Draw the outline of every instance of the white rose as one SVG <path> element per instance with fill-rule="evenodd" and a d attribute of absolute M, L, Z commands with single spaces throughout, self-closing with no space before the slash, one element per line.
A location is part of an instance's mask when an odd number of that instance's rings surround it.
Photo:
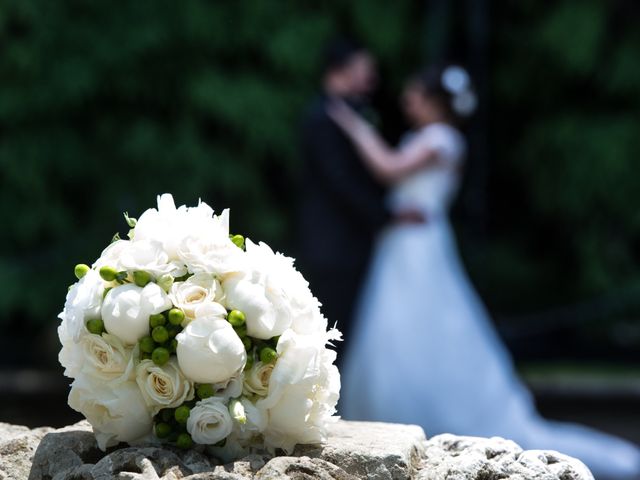
<path fill-rule="evenodd" d="M 332 364 L 335 359 L 335 353 L 324 346 L 329 335 L 298 335 L 290 330 L 283 335 L 278 343 L 279 358 L 270 377 L 268 396 L 256 402 L 256 407 L 265 412 L 269 419 L 269 425 L 264 432 L 265 444 L 272 448 L 281 448 L 290 453 L 296 444 L 319 443 L 326 440 L 328 424 L 334 420 L 335 407 L 339 397 L 340 379 L 337 368 Z"/>
<path fill-rule="evenodd" d="M 262 396 L 267 396 L 269 389 L 269 381 L 274 367 L 274 363 L 265 364 L 258 360 L 246 374 L 244 380 L 244 392 L 247 394 L 256 394 Z"/>
<path fill-rule="evenodd" d="M 104 451 L 107 447 L 115 445 L 121 441 L 131 443 L 141 440 L 152 431 L 153 419 L 135 382 L 125 382 L 112 387 L 99 382 L 92 382 L 84 377 L 80 377 L 73 382 L 69 397 L 69 405 L 75 410 L 83 414 L 93 427 L 99 447 Z"/>
<path fill-rule="evenodd" d="M 213 445 L 224 439 L 232 432 L 233 426 L 233 421 L 229 412 L 228 407 L 222 399 L 217 397 L 211 397 L 200 401 L 191 410 L 187 423 L 187 430 L 195 443 Z"/>
<path fill-rule="evenodd" d="M 104 288 L 104 282 L 95 270 L 89 270 L 83 278 L 74 284 L 67 294 L 64 310 L 59 315 L 61 322 L 58 328 L 58 335 L 62 346 L 59 356 L 59 361 L 65 369 L 64 375 L 72 378 L 78 375 L 82 364 L 82 353 L 76 344 L 82 336 L 87 335 L 86 321 L 100 317 L 100 311 Z"/>
<path fill-rule="evenodd" d="M 220 459 L 225 462 L 229 462 L 247 455 L 251 452 L 252 447 L 258 450 L 263 450 L 263 447 L 260 435 L 267 427 L 268 421 L 264 411 L 258 409 L 247 397 L 241 397 L 239 401 L 244 411 L 245 423 L 234 421 L 233 430 L 226 440 L 224 446 L 220 447 L 210 447 L 210 451 L 215 457 Z"/>
<path fill-rule="evenodd" d="M 178 342 L 177 353 L 178 362 L 184 374 L 192 381 L 198 383 L 209 383 L 213 384 L 226 381 L 242 370 L 246 361 L 246 354 L 244 345 L 231 326 L 227 321 L 208 317 L 203 317 L 192 321 L 176 338 Z"/>
<path fill-rule="evenodd" d="M 266 339 L 280 335 L 296 321 L 297 330 L 303 331 L 307 328 L 304 324 L 313 320 L 319 304 L 309 291 L 307 282 L 293 266 L 293 260 L 280 254 L 274 253 L 264 242 L 257 245 L 247 239 L 246 246 L 246 269 L 242 272 L 230 274 L 221 282 L 225 295 L 225 303 L 228 308 L 244 311 L 247 321 L 247 330 L 249 335 L 261 339 Z M 315 324 L 313 331 L 319 329 Z"/>
<path fill-rule="evenodd" d="M 119 338 L 114 335 L 104 333 L 103 335 L 89 334 L 82 337 L 79 347 L 83 353 L 83 364 L 81 368 L 82 374 L 91 379 L 100 382 L 112 382 L 112 384 L 131 380 L 133 375 L 133 348 L 127 348 Z"/>
<path fill-rule="evenodd" d="M 194 387 L 193 383 L 186 379 L 180 370 L 175 358 L 171 358 L 168 363 L 162 366 L 158 366 L 152 360 L 144 360 L 136 367 L 136 381 L 141 391 L 146 403 L 150 408 L 153 415 L 157 414 L 162 408 L 175 408 L 194 398 Z"/>
<path fill-rule="evenodd" d="M 184 237 L 178 249 L 178 254 L 181 260 L 187 265 L 189 270 L 193 272 L 207 272 L 220 277 L 231 272 L 241 271 L 244 264 L 244 252 L 229 239 L 229 209 L 223 211 L 221 215 L 210 218 L 202 222 L 199 229 L 192 232 Z"/>
<path fill-rule="evenodd" d="M 119 262 L 115 265 L 120 270 L 125 270 L 130 272 L 137 271 L 145 271 L 157 278 L 165 274 L 170 274 L 175 277 L 179 277 L 186 274 L 187 271 L 184 265 L 175 260 L 170 261 L 168 255 L 164 250 L 161 242 L 153 240 L 141 240 L 134 242 L 126 242 L 129 244 L 120 253 Z"/>
<path fill-rule="evenodd" d="M 205 202 L 200 202 L 197 207 L 187 207 L 183 205 L 176 208 L 173 197 L 169 194 L 158 195 L 158 209 L 147 209 L 139 218 L 133 232 L 133 241 L 154 240 L 161 242 L 164 250 L 169 255 L 169 261 L 180 260 L 179 247 L 185 238 L 191 236 L 199 236 L 209 226 L 215 224 L 215 220 L 213 216 L 213 211 Z"/>
<path fill-rule="evenodd" d="M 217 301 L 221 298 L 222 292 L 219 284 L 211 274 L 203 273 L 196 273 L 183 282 L 175 282 L 172 286 L 169 293 L 169 297 L 175 307 L 182 309 L 185 314 L 185 319 L 182 326 L 185 326 L 197 317 L 208 316 L 212 316 L 223 318 L 226 316 L 226 309 Z"/>
<path fill-rule="evenodd" d="M 133 284 L 128 284 L 116 287 L 109 291 L 103 302 L 102 309 L 102 318 L 107 332 L 117 336 L 126 344 L 135 344 L 140 338 L 149 335 L 149 316 L 166 310 L 171 307 L 171 302 L 164 291 L 156 283 L 149 283 L 143 289 Z"/>

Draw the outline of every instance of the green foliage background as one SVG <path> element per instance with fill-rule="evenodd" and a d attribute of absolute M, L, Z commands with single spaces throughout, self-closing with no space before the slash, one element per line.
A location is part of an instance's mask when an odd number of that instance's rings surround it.
<path fill-rule="evenodd" d="M 155 203 L 156 194 L 171 191 L 179 202 L 193 204 L 201 197 L 217 210 L 232 206 L 232 227 L 289 250 L 293 244 L 293 210 L 296 191 L 296 128 L 303 106 L 318 86 L 318 58 L 324 43 L 338 31 L 354 31 L 369 43 L 398 81 L 418 60 L 417 46 L 411 45 L 421 17 L 415 14 L 416 6 L 406 2 L 394 6 L 394 16 L 388 16 L 387 2 L 351 1 L 302 2 L 167 0 L 118 2 L 94 1 L 3 0 L 0 6 L 0 198 L 5 220 L 0 261 L 0 322 L 55 323 L 76 262 L 92 262 L 117 230 L 126 231 L 120 212 L 127 211 L 135 216 Z M 402 62 L 396 52 L 404 52 Z"/>
<path fill-rule="evenodd" d="M 398 90 L 405 75 L 421 63 L 425 18 L 424 2 L 372 0 L 305 2 L 166 0 L 118 2 L 102 1 L 3 0 L 0 7 L 0 198 L 4 217 L 0 263 L 0 322 L 55 323 L 75 262 L 92 262 L 116 230 L 126 231 L 120 212 L 136 215 L 154 203 L 156 193 L 170 191 L 182 204 L 204 199 L 218 210 L 232 206 L 232 227 L 288 251 L 293 247 L 296 188 L 296 124 L 305 103 L 317 88 L 318 59 L 322 44 L 336 32 L 350 31 L 361 37 L 379 57 L 389 90 Z M 507 310 L 525 311 L 638 283 L 640 221 L 635 163 L 639 156 L 640 62 L 640 31 L 633 26 L 638 17 L 621 13 L 617 2 L 562 0 L 549 4 L 524 0 L 493 9 L 492 36 L 489 108 L 491 117 L 490 240 L 486 248 L 478 247 L 470 266 L 490 305 Z"/>
<path fill-rule="evenodd" d="M 640 31 L 636 27 L 640 11 L 629 2 L 574 1 L 567 0 L 546 4 L 528 0 L 520 2 L 505 2 L 504 8 L 495 10 L 491 104 L 493 163 L 490 193 L 494 224 L 492 250 L 487 257 L 497 260 L 496 266 L 477 273 L 497 290 L 510 291 L 502 296 L 506 304 L 527 308 L 538 303 L 560 304 L 609 292 L 636 292 L 635 319 L 640 312 L 637 300 L 640 252 L 640 181 L 638 174 L 640 119 Z"/>

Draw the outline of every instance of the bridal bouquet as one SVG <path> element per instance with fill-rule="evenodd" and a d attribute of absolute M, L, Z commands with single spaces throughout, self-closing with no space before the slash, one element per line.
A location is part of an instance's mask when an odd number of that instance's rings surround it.
<path fill-rule="evenodd" d="M 91 267 L 81 263 L 74 268 L 78 281 L 69 288 L 58 331 L 62 347 L 58 359 L 72 381 L 68 404 L 87 418 L 93 428 L 101 450 L 121 442 L 135 443 L 157 441 L 188 448 L 195 444 L 209 445 L 223 458 L 238 457 L 254 449 L 291 451 L 297 443 L 319 443 L 325 440 L 328 423 L 333 420 L 340 387 L 339 372 L 333 364 L 336 354 L 326 346 L 341 337 L 339 331 L 329 328 L 303 276 L 294 268 L 293 260 L 273 251 L 264 243 L 255 244 L 239 235 L 229 235 L 229 210 L 216 216 L 208 205 L 201 202 L 197 207 L 176 206 L 170 194 L 158 197 L 158 208 L 145 211 L 138 220 L 124 215 L 130 229 L 128 241 L 116 237 Z"/>

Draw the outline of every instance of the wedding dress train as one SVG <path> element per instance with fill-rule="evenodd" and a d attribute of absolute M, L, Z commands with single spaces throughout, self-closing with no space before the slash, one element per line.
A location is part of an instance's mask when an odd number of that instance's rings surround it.
<path fill-rule="evenodd" d="M 388 227 L 378 240 L 367 281 L 364 286 L 351 342 L 344 361 L 340 411 L 345 419 L 420 424 L 429 437 L 443 432 L 477 436 L 499 436 L 512 439 L 526 449 L 552 449 L 579 458 L 590 467 L 596 478 L 625 479 L 640 475 L 640 450 L 628 442 L 583 426 L 545 420 L 536 410 L 530 393 L 518 378 L 509 354 L 494 330 L 485 308 L 472 287 L 459 258 L 454 237 L 447 216 L 448 207 L 458 188 L 457 168 L 464 158 L 464 141 L 456 130 L 446 124 L 434 124 L 424 128 L 405 143 L 405 148 L 412 148 L 420 141 L 438 149 L 442 166 L 425 169 L 402 181 L 390 193 L 390 207 L 396 209 L 407 207 L 422 209 L 428 223 L 417 225 L 398 224 Z"/>

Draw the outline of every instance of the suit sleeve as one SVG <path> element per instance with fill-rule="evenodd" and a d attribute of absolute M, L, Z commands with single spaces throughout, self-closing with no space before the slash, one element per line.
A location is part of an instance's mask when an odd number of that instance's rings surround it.
<path fill-rule="evenodd" d="M 390 220 L 390 214 L 377 192 L 366 186 L 359 185 L 357 181 L 353 182 L 353 172 L 354 168 L 352 154 L 344 148 L 345 137 L 327 116 L 317 115 L 306 119 L 303 125 L 303 139 L 308 162 L 312 165 L 312 170 L 321 178 L 317 178 L 332 192 L 335 199 L 355 216 L 365 222 L 371 228 L 375 230 L 380 228 Z"/>

